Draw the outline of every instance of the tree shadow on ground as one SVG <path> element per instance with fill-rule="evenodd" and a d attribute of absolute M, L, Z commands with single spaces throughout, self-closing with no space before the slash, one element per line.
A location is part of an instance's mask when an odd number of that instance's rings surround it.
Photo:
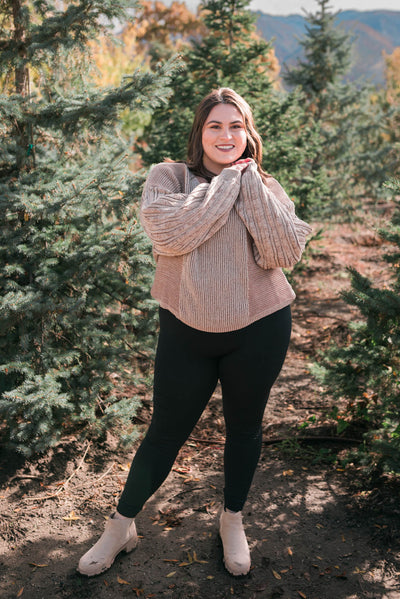
<path fill-rule="evenodd" d="M 22 596 L 38 599 L 49 596 L 54 597 L 110 599 L 116 597 L 170 597 L 174 599 L 226 599 L 233 597 L 272 599 L 302 597 L 308 599 L 350 599 L 366 598 L 394 599 L 399 597 L 399 515 L 387 507 L 381 511 L 379 502 L 360 501 L 345 474 L 331 466 L 285 456 L 274 448 L 265 447 L 244 514 L 244 518 L 252 555 L 252 570 L 248 576 L 236 579 L 228 574 L 223 567 L 221 546 L 217 531 L 223 484 L 222 469 L 222 447 L 213 446 L 201 452 L 191 473 L 186 479 L 177 472 L 172 472 L 163 486 L 148 503 L 136 521 L 141 538 L 138 548 L 128 555 L 120 555 L 110 571 L 89 580 L 74 571 L 79 558 L 97 540 L 105 521 L 88 503 L 78 511 L 79 521 L 62 522 L 63 507 L 56 501 L 49 521 L 26 519 L 26 514 L 19 512 L 18 518 L 24 526 L 36 527 L 35 534 L 20 535 L 1 559 L 5 571 L 0 581 L 3 597 L 13 599 L 23 587 Z"/>
<path fill-rule="evenodd" d="M 115 457 L 119 442 L 112 435 L 107 435 L 106 439 L 102 442 L 98 440 L 92 443 L 88 440 L 80 441 L 75 437 L 64 437 L 55 447 L 48 450 L 43 454 L 36 454 L 30 458 L 24 456 L 12 450 L 2 448 L 0 460 L 0 490 L 13 486 L 16 501 L 27 494 L 32 494 L 40 491 L 44 485 L 48 486 L 60 484 L 79 467 L 84 455 L 86 465 L 95 473 L 101 473 L 107 463 Z M 86 457 L 86 449 L 90 449 Z"/>

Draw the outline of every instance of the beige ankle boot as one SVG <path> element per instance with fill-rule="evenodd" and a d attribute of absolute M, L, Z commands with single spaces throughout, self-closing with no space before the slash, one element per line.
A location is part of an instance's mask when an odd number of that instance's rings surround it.
<path fill-rule="evenodd" d="M 117 554 L 124 550 L 127 553 L 131 551 L 136 547 L 138 540 L 135 523 L 133 519 L 114 519 L 112 516 L 106 523 L 104 532 L 95 545 L 87 552 L 82 557 L 79 562 L 78 571 L 87 576 L 94 576 L 103 572 L 111 567 Z"/>
<path fill-rule="evenodd" d="M 235 512 L 223 511 L 220 518 L 220 536 L 223 544 L 224 556 L 224 563 L 227 570 L 232 574 L 236 576 L 244 575 L 249 572 L 251 564 L 250 553 L 242 522 L 242 512 Z"/>

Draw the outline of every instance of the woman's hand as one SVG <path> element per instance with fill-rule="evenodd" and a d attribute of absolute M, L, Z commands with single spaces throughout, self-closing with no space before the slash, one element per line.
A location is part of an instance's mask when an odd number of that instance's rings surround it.
<path fill-rule="evenodd" d="M 244 158 L 246 159 L 242 159 L 238 160 L 231 165 L 231 167 L 240 172 L 244 172 L 249 164 L 254 161 L 250 158 Z"/>

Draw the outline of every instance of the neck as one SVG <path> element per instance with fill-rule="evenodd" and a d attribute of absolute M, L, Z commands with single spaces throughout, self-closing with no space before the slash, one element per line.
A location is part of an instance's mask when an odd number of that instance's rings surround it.
<path fill-rule="evenodd" d="M 215 176 L 219 175 L 222 171 L 224 167 L 224 166 L 212 163 L 211 165 L 207 164 L 209 160 L 205 159 L 204 160 L 204 155 L 203 157 L 203 161 L 202 161 L 204 169 L 211 175 L 209 176 Z M 231 165 L 227 165 L 225 166 L 229 166 Z"/>

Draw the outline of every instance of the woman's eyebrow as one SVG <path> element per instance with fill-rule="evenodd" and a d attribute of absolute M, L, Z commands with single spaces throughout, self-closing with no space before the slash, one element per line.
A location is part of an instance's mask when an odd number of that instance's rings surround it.
<path fill-rule="evenodd" d="M 216 123 L 217 124 L 224 124 L 220 121 L 214 120 L 209 120 L 211 121 L 207 121 L 206 124 Z M 232 121 L 228 124 L 235 124 L 237 123 L 244 124 L 243 121 L 238 119 L 239 120 Z"/>

